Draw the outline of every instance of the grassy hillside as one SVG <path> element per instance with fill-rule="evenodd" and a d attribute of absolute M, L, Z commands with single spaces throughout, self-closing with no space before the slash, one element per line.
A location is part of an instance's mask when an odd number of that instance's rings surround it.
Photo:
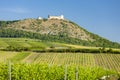
<path fill-rule="evenodd" d="M 13 38 L 20 37 L 18 38 L 22 37 L 26 38 L 39 39 L 45 41 L 59 42 L 70 44 L 75 44 L 85 46 L 103 47 L 116 48 L 120 48 L 120 44 L 116 43 L 117 42 L 112 42 L 95 34 L 91 33 L 84 29 L 80 26 L 76 24 L 75 23 L 68 20 L 55 20 L 57 19 L 49 20 L 45 19 L 41 20 L 35 19 L 24 19 L 26 20 L 9 21 L 0 21 L 0 37 L 11 37 Z"/>
<path fill-rule="evenodd" d="M 86 53 L 113 53 L 117 54 L 115 53 L 119 54 L 120 53 L 120 49 L 111 48 L 99 47 L 95 47 L 83 46 L 68 44 L 56 42 L 44 41 L 43 41 L 36 39 L 20 38 L 0 38 L 0 50 L 5 51 L 28 51 L 39 52 L 43 53 L 42 52 L 48 53 L 46 52 L 52 52 L 56 53 L 56 52 L 60 53 L 58 52 L 64 53 L 64 52 L 79 53 L 79 52 Z"/>
<path fill-rule="evenodd" d="M 33 50 L 38 50 L 36 49 L 40 50 L 54 48 L 54 49 L 57 48 L 55 49 L 60 48 L 69 48 L 69 46 L 68 45 L 63 43 L 52 42 L 46 41 L 48 42 L 44 41 L 43 41 L 36 39 L 21 38 L 0 38 L 0 49 L 3 50 L 5 49 L 6 51 L 8 49 L 9 52 L 9 48 L 11 50 L 15 48 L 16 49 L 23 49 L 24 52 L 24 49 L 29 49 L 26 51 Z M 15 51 L 14 49 L 13 51 Z"/>

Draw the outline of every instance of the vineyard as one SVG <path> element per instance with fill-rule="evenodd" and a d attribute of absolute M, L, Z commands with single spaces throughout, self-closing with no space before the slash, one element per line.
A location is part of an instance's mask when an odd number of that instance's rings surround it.
<path fill-rule="evenodd" d="M 100 54 L 84 53 L 39 53 L 41 54 L 35 53 L 33 53 L 31 54 L 24 59 L 23 62 L 32 63 L 51 64 L 60 65 L 64 65 L 62 64 L 67 65 L 65 64 L 70 65 L 76 65 L 93 67 L 97 66 L 102 67 L 106 69 L 114 70 L 118 72 L 120 71 L 120 54 Z"/>
<path fill-rule="evenodd" d="M 116 74 L 116 75 L 119 74 L 120 70 L 120 54 L 101 54 L 83 53 L 42 53 L 24 52 L 13 52 L 7 51 L 9 52 L 4 51 L 0 51 L 0 63 L 1 61 L 0 68 L 0 80 L 7 80 L 10 78 L 12 78 L 12 80 L 50 80 L 88 80 L 95 80 L 103 76 L 111 75 Z M 9 63 L 10 60 L 10 65 Z"/>
<path fill-rule="evenodd" d="M 1 51 L 0 54 L 0 62 L 8 62 L 6 61 L 11 60 L 11 62 L 16 63 L 16 62 L 29 63 L 36 63 L 53 65 L 68 65 L 81 66 L 96 67 L 96 66 L 99 67 L 103 67 L 105 69 L 114 70 L 118 72 L 120 72 L 120 54 L 101 54 L 103 53 L 99 54 L 85 53 L 41 53 L 25 52 L 9 52 Z"/>
<path fill-rule="evenodd" d="M 0 80 L 95 80 L 101 78 L 103 76 L 111 75 L 116 74 L 115 72 L 103 69 L 104 68 L 92 67 L 83 67 L 79 66 L 75 67 L 77 66 L 57 65 L 47 65 L 43 64 L 45 65 L 37 64 L 2 64 L 1 62 L 0 67 Z"/>

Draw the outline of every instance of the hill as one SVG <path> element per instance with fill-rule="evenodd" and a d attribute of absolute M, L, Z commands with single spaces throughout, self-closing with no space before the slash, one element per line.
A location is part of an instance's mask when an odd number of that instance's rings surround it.
<path fill-rule="evenodd" d="M 53 49 L 57 49 L 70 48 L 74 48 L 75 47 L 70 47 L 69 44 L 66 44 L 54 42 L 42 41 L 37 39 L 33 39 L 21 38 L 0 38 L 0 50 L 15 51 L 25 51 L 23 50 L 27 51 L 42 50 L 55 48 Z"/>
<path fill-rule="evenodd" d="M 30 38 L 39 39 L 45 41 L 61 42 L 64 43 L 74 44 L 86 46 L 104 47 L 116 48 L 120 48 L 120 44 L 116 43 L 117 42 L 112 42 L 104 38 L 92 33 L 87 31 L 88 30 L 83 29 L 82 27 L 71 21 L 67 20 L 50 19 L 41 19 L 43 20 L 35 19 L 25 19 L 23 20 L 6 21 L 0 21 L 0 37 L 14 37 L 12 38 L 21 37 Z"/>

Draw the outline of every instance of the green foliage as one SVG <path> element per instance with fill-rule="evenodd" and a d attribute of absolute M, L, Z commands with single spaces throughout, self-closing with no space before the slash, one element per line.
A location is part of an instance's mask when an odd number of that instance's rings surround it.
<path fill-rule="evenodd" d="M 9 79 L 8 72 L 8 65 L 6 64 L 0 63 L 0 80 L 8 80 Z"/>
<path fill-rule="evenodd" d="M 5 49 L 3 50 L 10 51 L 30 51 L 31 50 L 30 47 L 25 47 L 13 46 L 9 46 Z"/>
<path fill-rule="evenodd" d="M 112 71 L 105 70 L 102 68 L 94 67 L 90 68 L 92 67 L 81 67 L 79 66 L 77 71 L 75 71 L 75 68 L 77 67 L 71 66 L 67 66 L 67 68 L 64 68 L 64 65 L 56 66 L 58 65 L 53 65 L 49 66 L 44 64 L 45 65 L 39 64 L 11 64 L 11 79 L 14 80 L 64 80 L 65 76 L 65 70 L 67 74 L 66 76 L 67 80 L 75 80 L 76 78 L 76 77 L 75 73 L 78 72 L 78 79 L 81 80 L 95 80 L 100 78 L 100 77 L 112 74 L 116 74 L 116 73 Z M 8 64 L 0 64 L 0 80 L 7 80 L 9 79 L 8 74 L 9 74 L 8 72 L 8 68 L 9 68 Z"/>
<path fill-rule="evenodd" d="M 44 22 L 48 20 L 49 19 L 43 18 L 43 20 Z"/>
<path fill-rule="evenodd" d="M 112 48 L 110 48 L 106 51 L 109 53 L 112 53 L 113 52 Z"/>
<path fill-rule="evenodd" d="M 106 50 L 102 48 L 96 49 L 86 49 L 82 48 L 78 49 L 80 48 L 74 49 L 76 48 L 71 48 L 63 49 L 65 48 L 61 49 L 55 49 L 55 47 L 53 46 L 49 47 L 52 49 L 48 49 L 36 50 L 32 50 L 35 52 L 47 52 L 45 53 L 50 52 L 54 53 L 52 52 L 57 53 L 55 52 L 60 53 L 66 53 L 64 52 L 73 53 L 109 53 L 120 54 L 120 51 L 113 51 L 112 49 Z"/>
<path fill-rule="evenodd" d="M 0 21 L 0 27 L 7 27 L 7 24 L 14 23 L 14 22 L 18 22 L 20 20 L 15 20 L 13 21 Z"/>
<path fill-rule="evenodd" d="M 0 27 L 5 27 L 7 23 L 4 21 L 0 21 Z"/>
<path fill-rule="evenodd" d="M 106 52 L 105 47 L 101 47 L 103 48 L 99 48 L 100 53 L 106 53 L 107 51 Z"/>

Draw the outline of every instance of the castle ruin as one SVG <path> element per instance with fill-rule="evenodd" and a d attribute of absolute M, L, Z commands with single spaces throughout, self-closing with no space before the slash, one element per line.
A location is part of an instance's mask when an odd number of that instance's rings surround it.
<path fill-rule="evenodd" d="M 64 20 L 64 15 L 56 16 L 52 16 L 48 15 L 48 19 L 57 19 L 61 20 L 59 19 Z M 44 19 L 42 17 L 38 17 L 39 20 Z"/>
<path fill-rule="evenodd" d="M 48 15 L 48 19 L 62 19 L 63 21 L 64 17 L 63 15 L 59 16 L 52 16 Z"/>

